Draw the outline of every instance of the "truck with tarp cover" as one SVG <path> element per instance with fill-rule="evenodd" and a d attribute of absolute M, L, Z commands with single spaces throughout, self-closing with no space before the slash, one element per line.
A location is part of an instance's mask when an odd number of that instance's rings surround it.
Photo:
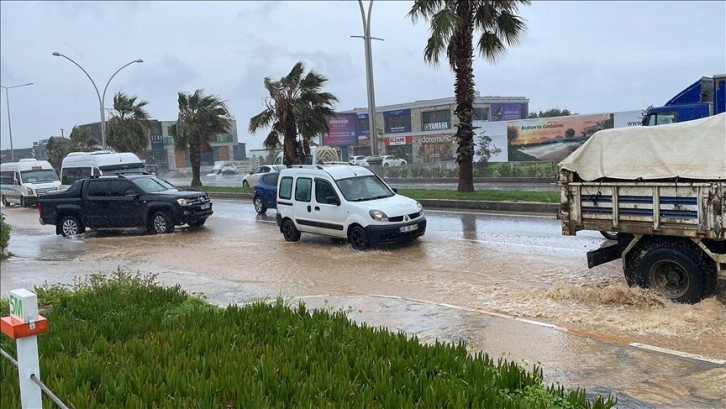
<path fill-rule="evenodd" d="M 717 291 L 719 278 L 726 278 L 726 113 L 700 119 L 666 125 L 608 129 L 599 131 L 578 149 L 558 164 L 558 184 L 561 190 L 560 218 L 563 235 L 573 235 L 582 230 L 618 232 L 616 239 L 587 254 L 589 268 L 621 258 L 627 284 L 652 289 L 677 302 L 695 303 Z"/>

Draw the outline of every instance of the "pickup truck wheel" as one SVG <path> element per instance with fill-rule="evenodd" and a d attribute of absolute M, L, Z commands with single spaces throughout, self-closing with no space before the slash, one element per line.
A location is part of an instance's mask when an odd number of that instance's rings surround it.
<path fill-rule="evenodd" d="M 264 205 L 261 198 L 259 196 L 255 196 L 253 199 L 253 203 L 255 210 L 258 214 L 265 214 L 267 210 L 267 209 Z"/>
<path fill-rule="evenodd" d="M 617 240 L 618 238 L 618 233 L 616 232 L 614 232 L 600 231 L 600 234 L 605 238 L 609 240 Z"/>
<path fill-rule="evenodd" d="M 370 245 L 367 235 L 364 229 L 360 226 L 353 226 L 350 230 L 348 234 L 349 241 L 351 245 L 355 250 L 360 251 L 364 251 L 368 249 Z"/>
<path fill-rule="evenodd" d="M 174 224 L 173 220 L 170 215 L 166 212 L 158 211 L 153 214 L 151 222 L 151 227 L 153 232 L 159 234 L 166 234 L 174 232 Z"/>
<path fill-rule="evenodd" d="M 675 302 L 684 303 L 697 303 L 715 289 L 715 264 L 690 243 L 663 243 L 656 241 L 644 246 L 636 257 L 635 279 L 638 285 L 654 290 Z"/>
<path fill-rule="evenodd" d="M 74 216 L 66 216 L 61 219 L 60 227 L 60 231 L 63 237 L 71 237 L 75 236 L 84 232 L 85 230 L 78 219 Z"/>
<path fill-rule="evenodd" d="M 301 234 L 296 228 L 293 221 L 289 219 L 287 219 L 282 222 L 281 230 L 284 237 L 286 241 L 293 242 L 297 241 L 301 238 Z"/>

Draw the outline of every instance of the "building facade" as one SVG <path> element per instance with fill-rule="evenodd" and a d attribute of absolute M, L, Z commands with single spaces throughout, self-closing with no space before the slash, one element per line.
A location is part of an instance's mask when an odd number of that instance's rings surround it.
<path fill-rule="evenodd" d="M 376 118 L 378 155 L 392 155 L 405 159 L 408 164 L 447 161 L 454 160 L 458 144 L 454 137 L 458 120 L 455 114 L 456 106 L 455 97 L 440 99 L 422 100 L 400 104 L 376 107 Z M 351 110 L 338 112 L 338 117 L 329 119 L 328 124 L 331 132 L 323 136 L 322 144 L 339 148 L 343 160 L 352 155 L 370 155 L 372 141 L 367 108 L 358 108 Z M 477 129 L 489 122 L 523 119 L 528 118 L 529 100 L 524 97 L 516 97 L 480 96 L 476 94 L 474 104 L 474 125 Z"/>

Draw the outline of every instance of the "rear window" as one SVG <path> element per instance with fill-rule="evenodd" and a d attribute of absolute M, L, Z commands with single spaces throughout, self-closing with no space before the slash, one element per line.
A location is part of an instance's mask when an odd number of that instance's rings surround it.
<path fill-rule="evenodd" d="M 269 185 L 276 186 L 279 178 L 279 173 L 275 172 L 271 172 L 260 177 L 260 180 L 265 184 Z"/>
<path fill-rule="evenodd" d="M 283 177 L 280 182 L 278 194 L 280 199 L 287 199 L 287 200 L 291 199 L 292 185 L 292 177 Z"/>

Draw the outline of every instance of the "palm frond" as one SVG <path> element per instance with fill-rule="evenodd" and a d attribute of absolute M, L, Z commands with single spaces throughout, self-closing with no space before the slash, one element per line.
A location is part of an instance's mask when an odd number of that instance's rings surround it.
<path fill-rule="evenodd" d="M 442 8 L 431 17 L 430 37 L 424 50 L 424 60 L 435 66 L 439 64 L 440 55 L 446 51 L 458 25 L 462 23 L 457 15 L 450 8 Z"/>
<path fill-rule="evenodd" d="M 406 14 L 412 21 L 415 25 L 419 20 L 427 19 L 436 13 L 440 9 L 444 6 L 445 1 L 441 0 L 415 0 L 411 10 Z"/>

